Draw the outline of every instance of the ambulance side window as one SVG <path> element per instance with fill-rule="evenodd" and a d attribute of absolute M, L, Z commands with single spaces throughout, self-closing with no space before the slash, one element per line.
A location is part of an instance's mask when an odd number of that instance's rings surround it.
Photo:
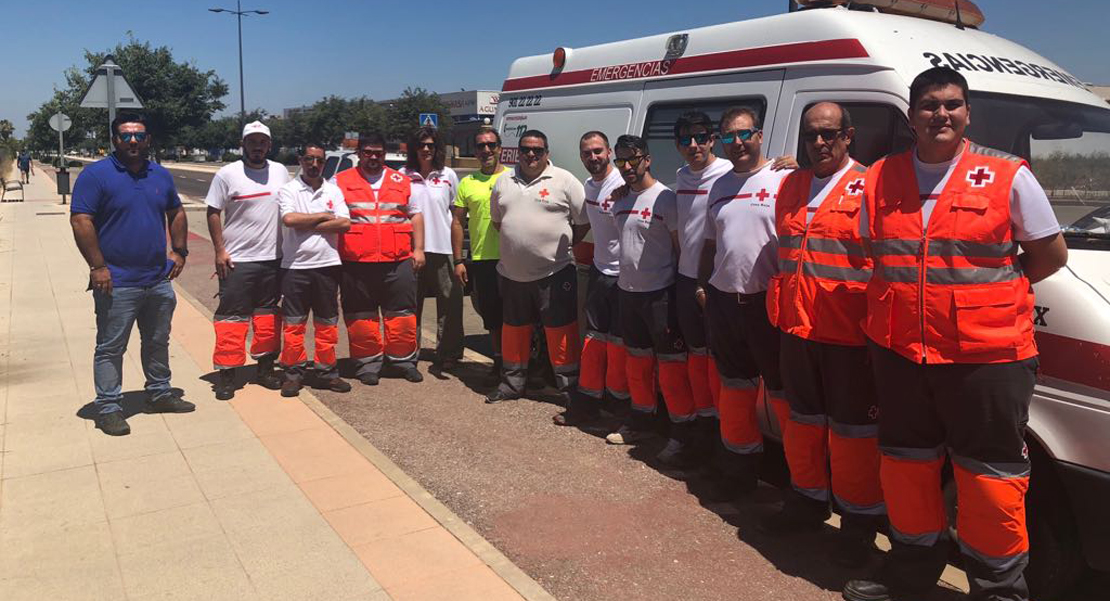
<path fill-rule="evenodd" d="M 676 149 L 673 129 L 677 119 L 684 113 L 695 110 L 705 112 L 714 124 L 714 132 L 719 133 L 716 126 L 723 113 L 730 108 L 738 106 L 747 106 L 756 112 L 762 121 L 766 114 L 767 101 L 761 97 L 718 99 L 701 102 L 654 103 L 649 109 L 645 123 L 643 135 L 647 140 L 652 157 L 651 170 L 654 176 L 666 185 L 673 186 L 677 169 L 684 165 L 685 161 Z M 715 145 L 714 152 L 717 156 L 723 156 L 719 140 Z"/>
<path fill-rule="evenodd" d="M 903 151 L 909 149 L 913 141 L 913 136 L 903 112 L 891 105 L 876 103 L 852 102 L 839 103 L 849 110 L 855 130 L 855 137 L 849 149 L 850 156 L 862 164 L 869 165 L 889 154 Z M 804 145 L 799 134 L 797 155 L 800 164 L 804 167 L 809 167 L 809 162 Z M 804 126 L 803 122 L 799 127 L 799 133 Z"/>

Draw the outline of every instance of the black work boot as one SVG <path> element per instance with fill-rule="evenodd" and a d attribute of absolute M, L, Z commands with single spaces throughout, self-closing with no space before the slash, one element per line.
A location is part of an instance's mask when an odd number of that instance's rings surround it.
<path fill-rule="evenodd" d="M 235 384 L 234 369 L 220 369 L 217 374 L 217 382 L 214 384 L 213 389 L 216 400 L 225 401 L 231 400 L 234 396 L 235 390 Z"/>
<path fill-rule="evenodd" d="M 945 538 L 933 546 L 908 545 L 892 540 L 892 549 L 885 557 L 881 567 L 874 575 L 866 579 L 850 580 L 843 589 L 842 596 L 847 601 L 888 601 L 905 597 L 915 597 L 924 595 L 934 588 L 944 568 L 948 555 L 950 544 Z"/>
<path fill-rule="evenodd" d="M 96 419 L 96 427 L 102 430 L 106 435 L 115 436 L 124 436 L 130 434 L 130 428 L 121 411 L 116 411 L 110 413 L 98 415 Z"/>
<path fill-rule="evenodd" d="M 272 356 L 264 356 L 258 360 L 254 382 L 270 390 L 277 390 L 281 388 L 282 384 L 282 378 L 277 372 L 274 367 L 275 358 Z"/>
<path fill-rule="evenodd" d="M 600 418 L 599 399 L 591 398 L 576 391 L 569 394 L 566 411 L 553 417 L 554 425 L 573 427 L 586 427 L 596 424 Z"/>
<path fill-rule="evenodd" d="M 783 506 L 779 512 L 766 517 L 759 522 L 758 529 L 766 534 L 777 535 L 792 535 L 805 532 L 817 531 L 830 516 L 831 512 L 827 502 L 808 498 L 792 490 L 787 493 Z"/>
<path fill-rule="evenodd" d="M 489 387 L 497 386 L 501 382 L 502 360 L 500 356 L 497 356 L 482 380 L 482 385 Z"/>
<path fill-rule="evenodd" d="M 281 396 L 288 398 L 297 397 L 302 388 L 302 384 L 300 378 L 292 378 L 287 376 L 281 386 Z"/>
<path fill-rule="evenodd" d="M 758 489 L 758 469 L 762 453 L 748 454 L 741 454 L 730 451 L 722 445 L 719 451 L 724 454 L 720 459 L 721 474 L 715 483 L 711 497 L 718 502 L 730 502 L 739 501 L 753 494 Z"/>

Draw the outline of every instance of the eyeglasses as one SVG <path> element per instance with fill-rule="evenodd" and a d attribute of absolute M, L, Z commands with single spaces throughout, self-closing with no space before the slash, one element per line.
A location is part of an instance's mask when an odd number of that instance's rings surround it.
<path fill-rule="evenodd" d="M 500 142 L 479 142 L 474 145 L 478 149 L 492 150 L 500 146 Z"/>
<path fill-rule="evenodd" d="M 722 134 L 721 138 L 720 138 L 723 144 L 731 144 L 737 141 L 745 142 L 751 139 L 755 134 L 760 132 L 762 130 L 756 129 L 742 129 Z"/>
<path fill-rule="evenodd" d="M 713 134 L 706 132 L 699 133 L 685 136 L 680 136 L 677 140 L 680 146 L 689 146 L 692 140 L 699 145 L 703 145 L 709 142 Z"/>
<path fill-rule="evenodd" d="M 437 145 L 433 142 L 421 142 L 417 144 L 417 148 L 424 149 L 434 149 Z"/>
<path fill-rule="evenodd" d="M 141 142 L 145 141 L 147 137 L 147 133 L 143 132 L 122 132 L 118 134 L 119 139 L 124 142 Z"/>
<path fill-rule="evenodd" d="M 642 154 L 638 154 L 631 157 L 623 159 L 622 158 L 618 158 L 613 161 L 618 168 L 623 168 L 627 165 L 633 168 L 637 168 L 646 156 Z"/>
<path fill-rule="evenodd" d="M 524 155 L 534 155 L 538 157 L 546 154 L 547 149 L 543 147 L 525 146 L 520 146 L 519 149 L 520 153 Z"/>
<path fill-rule="evenodd" d="M 322 164 L 326 162 L 326 160 L 324 157 L 308 156 L 301 157 L 301 161 L 308 164 Z"/>
<path fill-rule="evenodd" d="M 824 130 L 812 131 L 806 131 L 802 132 L 801 136 L 804 142 L 813 143 L 817 141 L 818 137 L 825 142 L 829 142 L 833 141 L 839 137 L 844 133 L 844 129 L 822 129 Z"/>

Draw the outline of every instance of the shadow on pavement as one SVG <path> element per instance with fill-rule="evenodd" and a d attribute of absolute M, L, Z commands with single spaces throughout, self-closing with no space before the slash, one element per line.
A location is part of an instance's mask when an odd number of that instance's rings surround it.
<path fill-rule="evenodd" d="M 148 394 L 143 390 L 126 391 L 122 395 L 121 403 L 123 416 L 125 419 L 130 418 L 135 415 L 147 413 L 145 409 L 148 398 Z M 76 413 L 76 416 L 89 421 L 94 421 L 99 413 L 94 400 L 81 407 Z M 180 395 L 184 394 L 183 390 L 174 386 L 171 390 Z"/>

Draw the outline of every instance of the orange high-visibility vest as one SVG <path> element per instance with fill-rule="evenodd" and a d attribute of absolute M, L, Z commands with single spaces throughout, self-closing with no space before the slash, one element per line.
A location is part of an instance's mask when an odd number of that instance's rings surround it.
<path fill-rule="evenodd" d="M 350 212 L 351 228 L 339 236 L 339 252 L 342 260 L 357 262 L 395 262 L 412 257 L 412 236 L 413 228 L 407 210 L 411 193 L 410 179 L 389 167 L 384 169 L 380 189 L 375 191 L 355 166 L 336 175 L 336 183 L 342 192 Z"/>
<path fill-rule="evenodd" d="M 911 151 L 884 158 L 870 168 L 867 174 L 866 199 L 875 272 L 867 288 L 868 313 L 863 330 L 871 340 L 919 363 L 996 363 L 1022 360 L 1036 355 L 1033 322 L 1034 294 L 1018 260 L 1018 246 L 1012 235 L 1010 204 L 1012 182 L 1019 168 L 1027 164 L 1022 159 L 965 141 L 964 151 L 936 203 L 926 229 L 922 225 L 921 204 Z"/>
<path fill-rule="evenodd" d="M 865 181 L 866 168 L 856 162 L 837 183 L 820 205 L 808 225 L 806 219 L 813 172 L 807 169 L 794 171 L 783 181 L 776 203 L 776 228 L 779 241 L 779 274 L 772 279 L 767 298 L 769 319 L 784 332 L 806 339 L 835 344 L 861 346 L 866 344 L 861 325 L 867 310 L 865 291 L 872 272 L 872 260 L 866 256 L 859 228 Z"/>

